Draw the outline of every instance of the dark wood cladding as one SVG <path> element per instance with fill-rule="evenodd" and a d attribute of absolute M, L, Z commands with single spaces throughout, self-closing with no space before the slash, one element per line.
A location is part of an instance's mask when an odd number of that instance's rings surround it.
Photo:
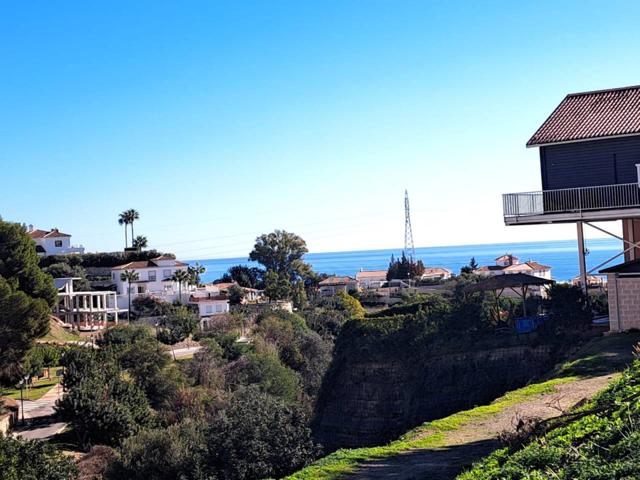
<path fill-rule="evenodd" d="M 636 166 L 640 161 L 640 136 L 624 137 L 544 146 L 540 147 L 540 158 L 543 190 L 547 190 L 606 185 L 630 183 L 638 181 Z"/>

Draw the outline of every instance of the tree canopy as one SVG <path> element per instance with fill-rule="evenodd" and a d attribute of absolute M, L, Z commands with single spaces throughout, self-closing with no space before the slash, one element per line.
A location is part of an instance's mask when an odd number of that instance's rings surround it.
<path fill-rule="evenodd" d="M 303 257 L 308 251 L 305 241 L 297 235 L 283 230 L 275 230 L 274 232 L 257 237 L 253 250 L 250 252 L 249 259 L 257 262 L 263 265 L 267 271 L 273 271 L 280 275 L 284 276 L 291 281 L 299 277 L 305 277 L 309 274 L 311 270 L 310 266 L 303 261 Z"/>
<path fill-rule="evenodd" d="M 403 280 L 414 279 L 421 277 L 425 269 L 423 262 L 420 260 L 415 261 L 411 258 L 407 258 L 404 251 L 399 259 L 395 259 L 393 255 L 392 255 L 387 274 L 387 280 L 399 279 Z"/>
<path fill-rule="evenodd" d="M 0 221 L 0 333 L 0 378 L 13 378 L 20 373 L 20 363 L 36 339 L 45 335 L 49 328 L 50 307 L 55 303 L 57 293 L 51 276 L 43 272 L 39 267 L 34 243 L 21 225 Z"/>

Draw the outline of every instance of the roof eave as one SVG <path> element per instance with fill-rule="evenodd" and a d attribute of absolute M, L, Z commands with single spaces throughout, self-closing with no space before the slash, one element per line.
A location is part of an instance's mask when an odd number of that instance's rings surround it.
<path fill-rule="evenodd" d="M 526 148 L 530 148 L 556 145 L 573 143 L 577 143 L 593 141 L 620 138 L 636 136 L 640 136 L 640 132 L 633 133 L 615 135 L 612 135 L 593 137 L 581 139 L 568 140 L 555 142 L 531 143 L 527 142 Z"/>

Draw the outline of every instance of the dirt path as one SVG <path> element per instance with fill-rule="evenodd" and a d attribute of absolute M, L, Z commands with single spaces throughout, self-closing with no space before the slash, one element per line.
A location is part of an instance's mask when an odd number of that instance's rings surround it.
<path fill-rule="evenodd" d="M 559 415 L 583 399 L 589 398 L 604 388 L 615 378 L 615 374 L 609 374 L 557 385 L 553 393 L 538 395 L 518 404 L 507 407 L 499 413 L 488 418 L 471 422 L 452 432 L 446 434 L 444 446 L 440 448 L 411 450 L 386 459 L 365 463 L 347 478 L 360 479 L 392 479 L 451 480 L 467 466 L 486 455 L 500 446 L 497 440 L 498 435 L 505 430 L 513 430 L 519 419 L 523 417 L 532 417 L 549 418 Z"/>

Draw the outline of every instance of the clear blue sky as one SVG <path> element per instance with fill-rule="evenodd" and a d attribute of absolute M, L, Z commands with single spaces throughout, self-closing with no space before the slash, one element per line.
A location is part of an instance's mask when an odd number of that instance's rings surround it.
<path fill-rule="evenodd" d="M 403 192 L 410 190 L 415 244 L 423 246 L 574 237 L 572 227 L 503 227 L 500 193 L 540 188 L 537 151 L 524 148 L 525 142 L 567 92 L 640 84 L 640 2 L 598 1 L 470 2 L 341 1 L 171 2 L 157 1 L 3 2 L 0 15 L 0 213 L 5 219 L 35 224 L 39 228 L 59 227 L 92 251 L 121 249 L 124 240 L 117 213 L 132 206 L 142 213 L 135 232 L 147 235 L 152 247 L 176 252 L 182 258 L 245 256 L 257 234 L 281 227 L 303 235 L 313 252 L 398 247 L 403 243 Z"/>

